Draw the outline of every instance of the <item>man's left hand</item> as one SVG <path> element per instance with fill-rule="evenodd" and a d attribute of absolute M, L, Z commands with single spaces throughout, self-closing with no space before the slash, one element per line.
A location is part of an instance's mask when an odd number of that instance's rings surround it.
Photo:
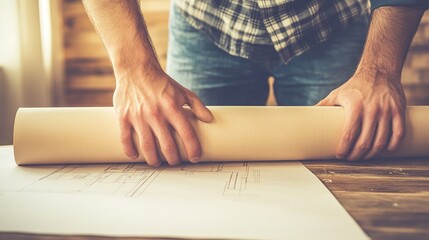
<path fill-rule="evenodd" d="M 401 76 L 394 76 L 395 80 L 392 82 L 392 76 L 385 76 L 379 73 L 375 74 L 363 73 L 357 73 L 341 86 L 334 90 L 324 99 L 319 102 L 316 106 L 331 106 L 335 105 L 344 107 L 346 116 L 344 129 L 339 143 L 336 150 L 336 157 L 340 159 L 346 159 L 352 161 L 362 159 L 369 159 L 374 157 L 383 150 L 395 151 L 399 147 L 401 142 L 405 135 L 405 120 L 406 100 L 405 95 L 399 80 Z"/>

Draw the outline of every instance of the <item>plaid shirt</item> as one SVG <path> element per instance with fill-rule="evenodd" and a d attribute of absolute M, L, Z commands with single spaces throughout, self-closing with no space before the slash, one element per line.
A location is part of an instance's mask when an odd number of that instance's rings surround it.
<path fill-rule="evenodd" d="M 191 25 L 207 34 L 216 45 L 230 54 L 250 59 L 256 58 L 258 45 L 273 45 L 283 62 L 287 63 L 294 57 L 300 55 L 314 45 L 325 41 L 336 32 L 346 27 L 357 18 L 369 14 L 369 7 L 368 0 L 175 0 L 175 4 Z"/>

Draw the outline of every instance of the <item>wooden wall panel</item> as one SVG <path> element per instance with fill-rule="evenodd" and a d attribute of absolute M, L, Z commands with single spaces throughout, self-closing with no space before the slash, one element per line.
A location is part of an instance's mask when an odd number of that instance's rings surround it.
<path fill-rule="evenodd" d="M 64 86 L 66 106 L 112 106 L 112 97 L 115 86 L 115 81 L 111 64 L 108 58 L 107 52 L 102 42 L 91 23 L 80 0 L 63 0 L 62 12 L 64 23 L 64 43 L 65 65 L 65 81 Z M 140 5 L 161 64 L 165 68 L 168 37 L 168 20 L 169 0 L 141 0 Z"/>
<path fill-rule="evenodd" d="M 429 105 L 429 11 L 426 11 L 409 49 L 406 61 L 405 61 L 402 73 L 402 82 L 407 98 L 408 105 Z"/>

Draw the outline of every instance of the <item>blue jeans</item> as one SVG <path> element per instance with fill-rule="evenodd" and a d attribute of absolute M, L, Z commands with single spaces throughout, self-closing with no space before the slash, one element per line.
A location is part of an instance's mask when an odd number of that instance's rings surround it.
<path fill-rule="evenodd" d="M 271 45 L 261 45 L 257 47 L 261 54 L 257 60 L 251 60 L 233 56 L 222 50 L 209 40 L 206 35 L 189 24 L 172 3 L 169 27 L 169 42 L 167 58 L 167 73 L 182 85 L 197 94 L 205 105 L 266 105 L 269 88 L 267 78 L 272 75 L 275 79 L 274 91 L 278 105 L 313 105 L 325 97 L 333 90 L 349 79 L 354 72 L 361 55 L 366 36 L 368 24 L 368 17 L 363 17 L 345 29 L 337 33 L 328 41 L 315 46 L 303 54 L 293 59 L 286 65 L 282 62 Z"/>

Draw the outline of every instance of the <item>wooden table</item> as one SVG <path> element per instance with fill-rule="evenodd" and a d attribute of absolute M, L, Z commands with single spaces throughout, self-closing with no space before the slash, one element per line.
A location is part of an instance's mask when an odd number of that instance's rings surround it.
<path fill-rule="evenodd" d="M 303 162 L 328 188 L 368 235 L 374 239 L 429 239 L 429 159 L 385 159 L 383 160 L 373 160 L 365 162 L 313 161 Z"/>
<path fill-rule="evenodd" d="M 370 237 L 374 239 L 396 239 L 400 240 L 419 239 L 429 239 L 429 159 L 386 159 L 382 160 L 373 160 L 365 162 L 323 161 L 307 161 L 303 162 L 327 187 Z M 119 239 L 140 239 L 135 238 L 86 237 L 82 236 L 54 236 L 8 233 L 0 233 L 0 239 L 46 239 L 50 240 L 57 239 L 78 240 L 87 239 L 96 240 Z"/>

